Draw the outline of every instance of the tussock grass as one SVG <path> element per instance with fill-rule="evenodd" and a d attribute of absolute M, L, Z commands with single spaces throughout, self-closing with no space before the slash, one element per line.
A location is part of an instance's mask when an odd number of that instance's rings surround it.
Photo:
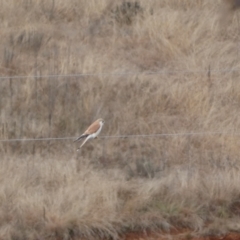
<path fill-rule="evenodd" d="M 238 226 L 234 223 L 239 214 L 239 176 L 239 170 L 232 169 L 202 172 L 196 168 L 189 174 L 186 168 L 172 168 L 160 177 L 152 179 L 134 178 L 129 180 L 126 173 L 119 169 L 105 169 L 93 168 L 93 165 L 81 163 L 81 160 L 60 158 L 44 159 L 37 157 L 2 159 L 1 164 L 0 194 L 1 208 L 1 220 L 0 236 L 4 239 L 34 239 L 38 238 L 59 239 L 68 239 L 81 237 L 86 238 L 117 238 L 125 232 L 143 229 L 160 230 L 168 232 L 175 228 L 189 228 L 198 233 L 205 233 L 215 231 L 219 234 L 223 229 L 213 228 L 216 222 L 224 221 L 224 229 L 228 231 L 234 229 L 239 230 Z M 210 223 L 207 228 L 205 223 Z M 76 165 L 80 166 L 79 170 Z"/>
<path fill-rule="evenodd" d="M 235 135 L 240 127 L 239 110 L 239 71 L 223 71 L 224 69 L 240 69 L 239 52 L 239 1 L 176 0 L 122 1 L 99 0 L 83 1 L 10 0 L 0 2 L 1 29 L 0 48 L 0 76 L 27 76 L 20 79 L 1 79 L 0 84 L 0 138 L 74 137 L 81 133 L 89 123 L 102 116 L 106 121 L 102 135 L 123 135 L 196 132 L 227 132 L 231 134 L 162 136 L 154 138 L 142 138 L 100 139 L 88 143 L 79 156 L 72 141 L 1 142 L 0 206 L 0 239 L 26 239 L 47 238 L 51 239 L 96 238 L 117 238 L 128 230 L 150 229 L 168 231 L 174 228 L 189 228 L 201 234 L 223 233 L 227 231 L 240 231 L 236 223 L 239 219 L 239 136 Z M 100 74 L 68 77 L 40 77 L 47 75 L 78 74 L 96 73 Z M 162 74 L 149 74 L 156 71 L 166 72 Z"/>

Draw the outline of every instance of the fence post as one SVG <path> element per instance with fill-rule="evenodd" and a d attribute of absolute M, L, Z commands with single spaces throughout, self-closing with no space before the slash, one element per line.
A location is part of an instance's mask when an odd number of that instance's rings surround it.
<path fill-rule="evenodd" d="M 188 161 L 188 189 L 190 186 L 191 172 L 190 173 L 191 169 L 191 147 L 190 143 L 191 145 L 190 141 L 191 135 L 187 136 L 187 147 Z"/>
<path fill-rule="evenodd" d="M 164 171 L 165 169 L 166 167 L 167 169 L 167 155 L 166 146 L 167 146 L 166 142 L 167 140 L 167 136 L 164 136 L 163 139 L 164 139 L 163 144 L 163 154 L 162 169 L 160 170 Z"/>
<path fill-rule="evenodd" d="M 48 138 L 51 138 L 51 134 L 52 118 L 52 94 L 51 83 L 51 79 L 49 79 L 48 81 L 49 93 L 48 99 L 49 97 L 48 106 L 48 111 L 49 109 L 48 116 L 48 126 L 49 124 L 48 133 Z M 50 151 L 50 146 L 51 142 L 49 139 L 48 146 L 48 155 Z"/>

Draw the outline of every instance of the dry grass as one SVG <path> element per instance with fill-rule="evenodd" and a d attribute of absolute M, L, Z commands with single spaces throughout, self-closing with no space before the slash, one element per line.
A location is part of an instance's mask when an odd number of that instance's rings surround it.
<path fill-rule="evenodd" d="M 109 170 L 97 168 L 92 165 L 78 162 L 74 159 L 56 158 L 44 159 L 29 157 L 22 159 L 5 159 L 1 160 L 0 199 L 1 203 L 0 234 L 0 239 L 53 239 L 104 238 L 117 238 L 126 232 L 141 229 L 161 230 L 167 232 L 176 227 L 190 228 L 197 233 L 211 233 L 220 234 L 231 230 L 239 231 L 240 227 L 237 223 L 239 212 L 240 195 L 239 186 L 240 176 L 238 170 L 218 170 L 203 172 L 197 169 L 192 169 L 191 174 L 184 168 L 173 168 L 167 171 L 157 178 L 151 179 L 133 178 L 129 180 L 127 175 L 121 169 L 113 169 Z"/>
<path fill-rule="evenodd" d="M 240 127 L 239 109 L 240 97 L 239 72 L 217 72 L 211 70 L 240 69 L 239 52 L 239 1 L 177 0 L 157 0 L 124 2 L 105 0 L 98 1 L 60 0 L 51 1 L 45 0 L 12 0 L 0 2 L 1 29 L 0 48 L 0 76 L 29 76 L 21 79 L 5 79 L 0 81 L 0 107 L 1 139 L 78 136 L 90 122 L 99 117 L 106 119 L 103 135 L 145 134 L 192 132 L 225 132 L 236 133 Z M 117 237 L 126 230 L 156 228 L 167 231 L 172 227 L 187 227 L 204 234 L 222 231 L 239 230 L 239 226 L 233 224 L 239 216 L 239 136 L 217 134 L 208 135 L 148 138 L 114 139 L 102 139 L 87 143 L 80 155 L 76 155 L 76 146 L 70 141 L 32 142 L 21 142 L 1 143 L 0 147 L 2 155 L 1 168 L 1 223 L 0 235 L 4 239 L 70 239 L 76 237 Z M 35 78 L 31 76 L 74 74 L 78 73 L 100 73 L 95 75 L 68 77 L 50 77 Z M 146 74 L 152 71 L 169 71 L 165 74 Z M 193 71 L 188 73 L 180 70 Z M 130 72 L 137 74 L 123 74 Z"/>

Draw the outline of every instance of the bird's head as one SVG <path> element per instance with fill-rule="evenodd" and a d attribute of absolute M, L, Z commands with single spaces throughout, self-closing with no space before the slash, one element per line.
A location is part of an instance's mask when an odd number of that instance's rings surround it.
<path fill-rule="evenodd" d="M 104 119 L 100 118 L 99 120 L 98 118 L 98 122 L 102 124 L 102 126 L 105 122 Z"/>

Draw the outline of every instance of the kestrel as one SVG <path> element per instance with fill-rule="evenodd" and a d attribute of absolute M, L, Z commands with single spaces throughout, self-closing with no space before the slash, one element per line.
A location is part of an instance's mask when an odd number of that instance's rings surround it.
<path fill-rule="evenodd" d="M 80 140 L 84 138 L 85 138 L 84 142 L 81 145 L 79 149 L 78 147 L 78 151 L 89 139 L 93 139 L 96 138 L 99 134 L 100 133 L 105 121 L 101 118 L 97 120 L 91 124 L 83 134 L 74 141 L 75 142 Z"/>

